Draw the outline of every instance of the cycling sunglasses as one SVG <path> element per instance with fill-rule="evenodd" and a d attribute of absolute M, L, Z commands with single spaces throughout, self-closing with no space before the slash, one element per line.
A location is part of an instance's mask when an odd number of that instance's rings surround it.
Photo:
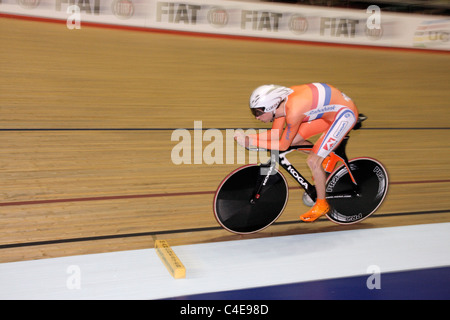
<path fill-rule="evenodd" d="M 264 111 L 264 107 L 260 107 L 262 108 L 252 108 L 250 109 L 254 117 L 258 117 L 265 113 Z"/>
<path fill-rule="evenodd" d="M 262 107 L 258 108 L 250 108 L 251 112 L 252 112 L 253 116 L 258 117 L 265 113 L 264 108 L 265 110 L 265 107 Z M 280 101 L 278 105 L 275 109 L 279 107 L 283 101 L 285 101 L 285 99 L 281 101 Z"/>

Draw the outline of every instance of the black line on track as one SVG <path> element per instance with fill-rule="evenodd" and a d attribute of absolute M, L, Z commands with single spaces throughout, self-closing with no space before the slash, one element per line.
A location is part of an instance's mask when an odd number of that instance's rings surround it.
<path fill-rule="evenodd" d="M 19 243 L 0 245 L 0 249 L 7 249 L 36 246 L 69 243 L 104 240 L 148 236 L 194 232 L 200 232 L 218 230 L 223 230 L 223 228 L 219 226 L 212 227 L 194 228 L 186 229 L 168 230 L 148 232 L 121 234 L 99 236 L 91 237 L 73 238 L 53 240 Z M 426 214 L 449 213 L 450 209 L 444 209 L 446 210 L 422 211 L 413 212 L 391 213 L 374 215 L 370 218 L 397 216 L 404 216 Z M 298 220 L 290 221 L 276 222 L 272 225 L 286 225 L 304 223 Z M 329 220 L 322 220 L 315 223 L 325 222 Z"/>
<path fill-rule="evenodd" d="M 110 131 L 172 131 L 180 129 L 183 129 L 191 131 L 196 130 L 208 130 L 212 129 L 219 130 L 234 130 L 241 129 L 245 130 L 252 129 L 268 129 L 266 128 L 0 128 L 0 132 L 23 132 L 46 131 Z M 449 130 L 450 127 L 372 127 L 366 128 L 364 127 L 357 130 Z"/>

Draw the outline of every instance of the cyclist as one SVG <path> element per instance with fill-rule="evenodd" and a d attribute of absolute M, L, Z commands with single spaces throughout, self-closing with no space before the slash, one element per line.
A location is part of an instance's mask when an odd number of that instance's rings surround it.
<path fill-rule="evenodd" d="M 312 144 L 307 139 L 315 135 L 322 133 L 307 158 L 307 162 L 315 182 L 317 197 L 316 203 L 308 212 L 300 216 L 301 221 L 312 222 L 328 212 L 330 208 L 325 198 L 326 175 L 322 165 L 323 161 L 355 125 L 358 118 L 358 110 L 351 99 L 333 86 L 323 83 L 311 83 L 288 88 L 277 85 L 263 85 L 254 90 L 250 98 L 250 106 L 252 114 L 259 120 L 266 123 L 273 122 L 272 129 L 265 133 L 245 136 L 241 131 L 235 135 L 236 142 L 245 147 L 256 147 L 284 151 L 290 146 Z"/>

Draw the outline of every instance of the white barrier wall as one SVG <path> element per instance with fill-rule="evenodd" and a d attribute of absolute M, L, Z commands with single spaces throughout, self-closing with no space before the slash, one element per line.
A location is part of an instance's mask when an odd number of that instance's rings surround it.
<path fill-rule="evenodd" d="M 0 13 L 48 18 L 68 21 L 68 28 L 74 28 L 78 20 L 80 27 L 85 22 L 120 25 L 143 28 L 175 30 L 192 32 L 281 39 L 390 47 L 419 48 L 438 50 L 450 50 L 450 17 L 389 13 L 368 10 L 333 9 L 321 7 L 252 2 L 217 0 L 200 1 L 146 0 L 0 0 Z"/>

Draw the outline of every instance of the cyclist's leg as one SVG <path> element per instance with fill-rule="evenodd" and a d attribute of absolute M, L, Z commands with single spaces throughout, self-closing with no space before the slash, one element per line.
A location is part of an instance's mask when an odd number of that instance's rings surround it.
<path fill-rule="evenodd" d="M 353 111 L 349 108 L 343 106 L 336 114 L 333 121 L 326 132 L 317 141 L 308 157 L 307 162 L 311 170 L 315 183 L 317 195 L 317 200 L 315 205 L 305 214 L 300 217 L 301 220 L 310 222 L 314 221 L 321 216 L 326 214 L 329 210 L 329 206 L 325 199 L 325 189 L 326 175 L 323 167 L 322 166 L 323 159 L 327 157 L 332 150 L 337 146 L 356 123 L 356 117 Z"/>
<path fill-rule="evenodd" d="M 317 155 L 323 158 L 327 157 L 332 150 L 340 144 L 343 139 L 353 127 L 356 123 L 357 119 L 357 116 L 353 110 L 347 107 L 342 106 L 342 107 L 335 115 L 334 119 L 329 127 L 323 135 L 319 139 L 315 144 L 313 148 L 313 152 Z"/>
<path fill-rule="evenodd" d="M 314 145 L 308 139 L 325 131 L 329 128 L 330 124 L 322 119 L 320 119 L 315 121 L 302 123 L 292 143 L 293 146 L 300 145 Z M 301 151 L 308 154 L 311 152 L 309 151 Z"/>
<path fill-rule="evenodd" d="M 308 212 L 300 216 L 300 220 L 307 222 L 313 222 L 321 216 L 327 214 L 330 208 L 325 198 L 325 192 L 326 174 L 322 166 L 322 163 L 324 159 L 323 157 L 316 154 L 312 151 L 308 156 L 307 163 L 312 173 L 314 179 L 317 195 L 316 203 L 314 205 Z"/>
<path fill-rule="evenodd" d="M 297 138 L 297 136 L 303 137 L 304 140 L 308 139 L 314 136 L 322 133 L 328 130 L 330 126 L 331 123 L 322 119 L 318 119 L 311 122 L 308 122 L 302 123 L 298 130 L 296 138 Z M 293 145 L 297 145 L 299 143 L 293 143 Z"/>

